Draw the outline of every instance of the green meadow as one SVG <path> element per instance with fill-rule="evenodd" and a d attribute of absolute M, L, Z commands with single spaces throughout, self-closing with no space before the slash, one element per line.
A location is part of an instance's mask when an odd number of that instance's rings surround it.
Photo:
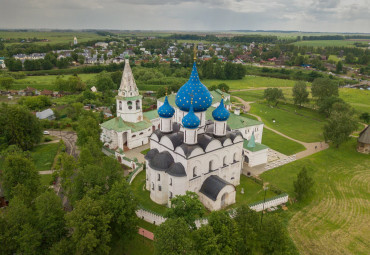
<path fill-rule="evenodd" d="M 370 156 L 356 152 L 356 140 L 352 139 L 341 145 L 339 149 L 333 147 L 304 158 L 266 172 L 261 175 L 264 181 L 271 183 L 283 190 L 287 191 L 290 195 L 294 195 L 293 182 L 301 168 L 305 166 L 315 182 L 312 192 L 307 199 L 291 206 L 285 214 L 289 219 L 288 228 L 290 235 L 301 254 L 368 254 L 370 239 L 368 222 L 370 222 L 370 190 L 369 186 L 370 180 L 369 166 L 370 162 Z"/>
<path fill-rule="evenodd" d="M 301 144 L 286 138 L 264 127 L 262 139 L 262 144 L 264 144 L 270 147 L 270 148 L 286 155 L 292 155 L 304 150 L 305 150 L 305 147 Z"/>
<path fill-rule="evenodd" d="M 54 159 L 58 151 L 59 147 L 59 143 L 51 143 L 49 144 L 44 144 L 36 146 L 30 151 L 35 164 L 35 166 L 38 171 L 51 170 L 53 165 Z"/>
<path fill-rule="evenodd" d="M 357 41 L 341 40 L 313 40 L 311 41 L 302 41 L 294 42 L 293 44 L 297 46 L 303 46 L 322 47 L 355 47 L 354 44 Z"/>

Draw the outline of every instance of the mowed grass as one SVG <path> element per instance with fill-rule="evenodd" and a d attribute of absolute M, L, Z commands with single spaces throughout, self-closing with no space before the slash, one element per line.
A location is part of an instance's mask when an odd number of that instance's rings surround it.
<path fill-rule="evenodd" d="M 55 81 L 58 76 L 56 75 L 46 75 L 42 76 L 27 76 L 27 77 L 23 79 L 15 80 L 15 83 L 13 84 L 11 89 L 13 89 L 17 90 L 24 89 L 28 87 L 32 87 L 41 90 L 45 89 L 50 90 L 55 90 L 56 88 L 54 84 Z M 81 80 L 85 82 L 90 79 L 94 78 L 97 74 L 80 74 L 78 75 L 81 79 Z M 59 76 L 64 79 L 68 79 L 68 78 L 73 75 L 62 75 L 64 76 Z"/>
<path fill-rule="evenodd" d="M 250 113 L 260 116 L 265 125 L 274 129 L 292 138 L 305 142 L 317 142 L 323 140 L 322 129 L 325 123 L 325 119 L 319 114 L 315 111 L 307 108 L 300 108 L 293 105 L 287 104 L 282 104 L 282 103 L 278 105 L 279 108 L 270 106 L 266 103 L 252 103 Z"/>
<path fill-rule="evenodd" d="M 49 187 L 53 179 L 52 176 L 52 174 L 46 174 L 44 175 L 40 175 L 41 184 L 44 186 Z"/>
<path fill-rule="evenodd" d="M 304 150 L 305 150 L 305 147 L 301 144 L 286 138 L 264 127 L 262 139 L 262 144 L 269 146 L 270 148 L 286 155 L 292 155 Z"/>
<path fill-rule="evenodd" d="M 262 185 L 258 184 L 249 178 L 244 175 L 240 175 L 240 183 L 241 184 L 236 187 L 236 203 L 228 207 L 227 209 L 232 208 L 238 207 L 242 205 L 248 205 L 255 202 L 262 201 L 264 200 L 264 191 Z M 266 195 L 266 199 L 276 196 L 276 194 L 269 190 L 267 190 Z M 244 194 L 241 193 L 242 189 L 244 190 Z"/>
<path fill-rule="evenodd" d="M 167 207 L 164 205 L 160 205 L 154 202 L 150 199 L 150 191 L 146 190 L 145 189 L 145 180 L 146 172 L 142 170 L 135 178 L 131 185 L 132 189 L 136 196 L 138 200 L 140 205 L 146 209 L 157 213 L 163 215 L 166 211 Z"/>
<path fill-rule="evenodd" d="M 366 112 L 370 113 L 370 92 L 369 90 L 365 90 L 346 88 L 340 88 L 339 91 L 339 95 L 344 101 L 348 103 L 359 112 Z"/>
<path fill-rule="evenodd" d="M 37 171 L 50 170 L 51 170 L 53 163 L 59 147 L 59 143 L 54 143 L 50 144 L 45 144 L 36 146 L 30 151 Z"/>
<path fill-rule="evenodd" d="M 275 185 L 293 195 L 293 181 L 304 165 L 315 182 L 311 196 L 305 201 L 290 207 L 288 213 L 291 218 L 288 225 L 289 232 L 301 254 L 368 254 L 370 247 L 370 229 L 369 225 L 370 219 L 370 168 L 370 156 L 356 152 L 357 141 L 353 138 L 338 149 L 333 147 L 305 158 L 266 172 L 261 175 L 264 180 Z"/>
<path fill-rule="evenodd" d="M 0 38 L 9 39 L 13 38 L 14 39 L 24 39 L 37 37 L 35 38 L 40 39 L 48 39 L 48 42 L 35 42 L 33 43 L 42 45 L 51 44 L 60 44 L 58 43 L 68 44 L 72 43 L 75 36 L 77 37 L 78 42 L 85 42 L 93 40 L 97 40 L 99 39 L 103 40 L 106 38 L 103 36 L 101 36 L 93 32 L 82 32 L 76 31 L 64 32 L 60 31 L 56 32 L 42 31 L 29 31 L 25 32 L 15 31 L 0 31 Z"/>
<path fill-rule="evenodd" d="M 257 76 L 250 75 L 246 75 L 243 79 L 239 80 L 202 80 L 202 83 L 208 87 L 215 85 L 222 84 L 220 83 L 225 83 L 229 86 L 231 90 L 235 90 L 252 88 L 275 87 L 293 87 L 296 81 L 290 80 L 273 78 Z"/>
<path fill-rule="evenodd" d="M 313 40 L 311 41 L 302 41 L 294 42 L 293 44 L 297 46 L 303 46 L 322 47 L 354 47 L 354 45 L 355 41 L 339 40 Z"/>

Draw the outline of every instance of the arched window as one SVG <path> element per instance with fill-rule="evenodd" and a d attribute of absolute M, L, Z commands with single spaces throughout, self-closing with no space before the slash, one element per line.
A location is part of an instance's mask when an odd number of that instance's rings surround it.
<path fill-rule="evenodd" d="M 223 166 L 226 166 L 227 165 L 226 160 L 226 156 L 224 156 L 223 161 Z"/>
<path fill-rule="evenodd" d="M 158 174 L 158 181 L 160 181 L 160 174 Z"/>
<path fill-rule="evenodd" d="M 196 167 L 197 169 L 196 165 L 193 169 L 193 177 L 196 177 L 197 176 L 197 172 L 195 171 L 197 170 Z"/>
<path fill-rule="evenodd" d="M 209 171 L 212 171 L 213 169 L 213 160 L 209 161 Z"/>
<path fill-rule="evenodd" d="M 136 109 L 140 109 L 140 100 L 137 100 L 136 103 Z"/>
<path fill-rule="evenodd" d="M 170 182 L 169 185 L 172 186 L 172 178 L 170 178 Z"/>
<path fill-rule="evenodd" d="M 119 101 L 119 110 L 122 110 L 122 101 Z"/>
<path fill-rule="evenodd" d="M 136 137 L 136 135 L 132 135 L 132 138 Z"/>
<path fill-rule="evenodd" d="M 127 103 L 128 107 L 128 109 L 130 109 L 131 111 L 132 107 L 132 101 L 128 101 Z"/>
<path fill-rule="evenodd" d="M 139 135 L 143 135 L 143 132 L 140 132 Z"/>

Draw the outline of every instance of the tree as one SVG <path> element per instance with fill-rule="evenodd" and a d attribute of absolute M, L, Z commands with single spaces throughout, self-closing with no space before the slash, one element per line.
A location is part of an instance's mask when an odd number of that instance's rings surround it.
<path fill-rule="evenodd" d="M 262 250 L 261 254 L 287 255 L 294 254 L 298 254 L 294 250 L 294 246 L 291 245 L 288 233 L 278 214 L 267 214 L 264 220 L 261 234 L 259 238 L 260 240 Z"/>
<path fill-rule="evenodd" d="M 237 226 L 234 220 L 230 218 L 228 212 L 224 211 L 216 211 L 212 212 L 209 218 L 209 226 L 211 226 L 217 238 L 217 243 L 219 247 L 220 252 L 225 255 L 229 254 L 231 255 L 236 253 L 238 238 Z"/>
<path fill-rule="evenodd" d="M 296 179 L 293 183 L 295 193 L 298 200 L 300 200 L 306 197 L 310 191 L 314 184 L 314 183 L 313 179 L 309 176 L 307 170 L 304 166 L 297 176 L 297 181 Z"/>
<path fill-rule="evenodd" d="M 155 252 L 156 254 L 165 255 L 173 255 L 188 254 L 191 249 L 192 245 L 192 240 L 190 237 L 190 231 L 188 225 L 183 218 L 170 219 L 172 218 L 168 219 L 157 228 L 154 233 L 155 239 L 154 238 Z"/>
<path fill-rule="evenodd" d="M 331 96 L 337 96 L 339 95 L 339 91 L 338 86 L 332 79 L 326 78 L 316 78 L 312 83 L 311 92 L 313 97 L 317 98 L 318 101 L 323 100 L 321 99 L 327 98 Z"/>
<path fill-rule="evenodd" d="M 60 197 L 55 194 L 54 191 L 48 190 L 41 194 L 35 201 L 35 205 L 38 222 L 37 226 L 42 236 L 42 243 L 45 247 L 43 248 L 47 249 L 55 243 L 59 241 L 66 233 L 65 223 L 63 206 Z"/>
<path fill-rule="evenodd" d="M 120 70 L 110 73 L 111 78 L 114 83 L 116 84 L 116 85 L 117 90 L 120 86 L 121 81 L 122 77 L 122 71 L 118 71 Z"/>
<path fill-rule="evenodd" d="M 359 118 L 365 122 L 365 123 L 369 123 L 370 121 L 370 114 L 366 112 L 365 112 L 361 114 Z"/>
<path fill-rule="evenodd" d="M 0 77 L 0 87 L 4 88 L 5 90 L 9 90 L 12 86 L 14 82 L 14 78 L 10 77 L 2 76 L 4 77 Z"/>
<path fill-rule="evenodd" d="M 336 65 L 336 72 L 339 73 L 343 71 L 343 65 L 341 61 L 338 61 Z"/>
<path fill-rule="evenodd" d="M 7 147 L 7 145 L 15 144 L 23 150 L 27 150 L 32 149 L 33 145 L 39 143 L 42 137 L 42 132 L 39 120 L 25 108 L 17 105 L 8 105 L 4 104 L 0 106 L 0 140 L 1 141 L 0 149 Z"/>
<path fill-rule="evenodd" d="M 65 58 L 60 58 L 60 59 L 56 61 L 56 65 L 59 69 L 63 69 L 68 67 L 70 63 L 70 62 L 69 58 L 67 58 L 63 57 Z"/>
<path fill-rule="evenodd" d="M 257 251 L 258 245 L 258 236 L 260 227 L 259 220 L 259 216 L 256 211 L 251 210 L 247 205 L 243 205 L 236 209 L 236 215 L 234 219 L 236 223 L 238 230 L 239 237 L 238 239 L 239 241 L 237 247 L 239 254 L 253 254 Z"/>
<path fill-rule="evenodd" d="M 216 87 L 222 91 L 226 92 L 227 94 L 229 91 L 229 87 L 226 83 L 222 83 L 220 84 Z"/>
<path fill-rule="evenodd" d="M 15 150 L 6 155 L 4 162 L 4 165 L 1 177 L 1 180 L 3 185 L 5 196 L 10 200 L 18 191 L 18 194 L 21 190 L 23 194 L 29 194 L 26 199 L 24 196 L 23 199 L 27 200 L 31 200 L 37 196 L 38 190 L 40 186 L 40 178 L 31 159 L 29 158 L 28 154 L 20 151 Z M 26 190 L 26 192 L 23 191 Z"/>
<path fill-rule="evenodd" d="M 338 97 L 334 96 L 332 96 L 324 98 L 319 101 L 318 102 L 319 109 L 317 110 L 321 113 L 325 114 L 326 116 L 330 116 L 331 110 L 332 112 L 333 105 L 338 103 L 345 104 L 344 100 Z"/>
<path fill-rule="evenodd" d="M 67 214 L 66 217 L 67 226 L 72 230 L 71 236 L 71 240 L 75 248 L 75 251 L 70 253 L 77 254 L 109 254 L 110 248 L 109 244 L 111 239 L 111 235 L 109 231 L 109 225 L 111 218 L 111 214 L 107 213 L 107 211 L 103 200 L 95 200 L 87 195 L 85 197 L 76 203 L 74 210 Z"/>
<path fill-rule="evenodd" d="M 165 217 L 170 218 L 183 218 L 192 229 L 196 229 L 195 220 L 198 218 L 203 216 L 204 212 L 204 208 L 203 204 L 199 200 L 198 196 L 195 192 L 186 191 L 186 195 L 178 195 L 171 199 L 171 208 L 167 209 Z"/>
<path fill-rule="evenodd" d="M 309 93 L 307 90 L 307 87 L 305 82 L 301 81 L 297 81 L 294 86 L 293 88 L 293 92 L 294 104 L 301 106 L 303 103 L 307 103 L 309 101 L 308 97 Z"/>
<path fill-rule="evenodd" d="M 77 128 L 77 137 L 78 135 L 77 141 L 77 145 L 82 146 L 88 142 L 89 138 L 92 138 L 94 141 L 99 142 L 100 140 L 100 129 L 99 124 L 96 118 L 92 115 L 88 113 L 86 113 L 80 117 Z"/>
<path fill-rule="evenodd" d="M 42 237 L 40 232 L 34 227 L 27 223 L 23 225 L 22 224 L 22 228 L 19 234 L 16 238 L 18 245 L 17 253 L 20 254 L 26 254 L 35 255 L 40 254 L 40 250 L 41 240 Z"/>
<path fill-rule="evenodd" d="M 203 225 L 203 226 L 193 232 L 194 250 L 196 254 L 201 255 L 210 255 L 208 254 L 216 255 L 220 255 L 222 254 L 219 249 L 217 242 L 217 238 L 214 232 L 212 227 L 208 225 Z"/>
<path fill-rule="evenodd" d="M 274 88 L 269 88 L 264 90 L 264 98 L 270 103 L 275 103 L 275 105 L 276 107 L 279 101 L 277 100 L 285 100 L 282 89 Z"/>
<path fill-rule="evenodd" d="M 338 148 L 340 144 L 350 139 L 349 135 L 356 130 L 357 126 L 357 122 L 354 118 L 352 113 L 348 112 L 333 111 L 330 116 L 327 123 L 324 127 L 324 133 L 323 131 L 324 137 L 326 142 L 330 141 Z"/>
<path fill-rule="evenodd" d="M 96 76 L 96 87 L 98 90 L 99 91 L 104 92 L 108 90 L 112 90 L 116 88 L 116 86 L 111 77 L 110 74 L 105 71 L 103 71 Z"/>
<path fill-rule="evenodd" d="M 137 219 L 136 212 L 138 203 L 131 189 L 126 180 L 123 179 L 113 184 L 112 188 L 107 195 L 106 199 L 106 203 L 111 214 L 112 214 L 111 227 L 119 236 L 124 236 L 129 238 L 133 236 L 137 231 Z"/>

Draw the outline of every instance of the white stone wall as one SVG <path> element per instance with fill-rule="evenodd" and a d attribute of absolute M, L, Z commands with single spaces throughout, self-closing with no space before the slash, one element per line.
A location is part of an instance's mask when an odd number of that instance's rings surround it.
<path fill-rule="evenodd" d="M 149 137 L 152 133 L 152 127 L 151 127 L 146 128 L 146 129 L 131 133 L 131 130 L 128 134 L 127 137 L 127 146 L 130 150 L 131 149 L 147 144 L 149 141 Z"/>
<path fill-rule="evenodd" d="M 172 132 L 173 128 L 172 127 L 173 122 L 173 118 L 159 118 L 160 120 L 160 128 L 161 132 L 167 133 Z"/>
<path fill-rule="evenodd" d="M 256 142 L 261 143 L 262 143 L 262 139 L 263 129 L 264 124 L 260 124 L 256 126 L 250 126 L 238 129 L 242 134 L 244 138 L 245 139 L 249 140 L 250 139 L 253 132 L 254 132 L 255 140 Z"/>
<path fill-rule="evenodd" d="M 226 121 L 216 121 L 215 119 L 214 124 L 214 134 L 218 136 L 222 136 L 226 134 L 227 125 Z"/>
<path fill-rule="evenodd" d="M 287 195 L 281 197 L 267 201 L 264 203 L 262 202 L 256 205 L 250 206 L 251 209 L 257 211 L 257 212 L 268 209 L 268 208 L 275 207 L 282 204 L 287 203 L 288 201 L 289 196 Z"/>
<path fill-rule="evenodd" d="M 249 160 L 248 164 L 251 168 L 252 167 L 259 165 L 268 163 L 267 162 L 268 156 L 268 148 L 258 151 L 254 152 L 244 149 L 244 152 L 246 156 L 247 156 Z"/>

